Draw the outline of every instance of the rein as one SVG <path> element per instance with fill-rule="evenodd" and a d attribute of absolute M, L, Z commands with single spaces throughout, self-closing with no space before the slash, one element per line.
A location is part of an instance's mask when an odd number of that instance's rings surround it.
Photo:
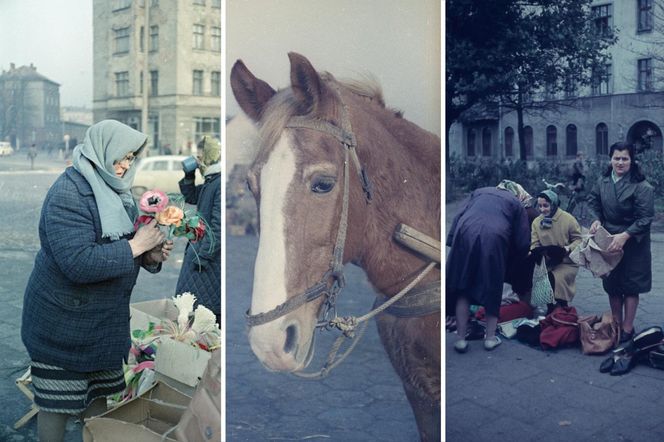
<path fill-rule="evenodd" d="M 439 262 L 432 261 L 405 287 L 401 291 L 376 307 L 361 317 L 339 317 L 336 313 L 336 298 L 346 284 L 343 272 L 343 256 L 348 225 L 348 219 L 350 160 L 354 163 L 362 186 L 367 204 L 372 202 L 372 185 L 365 170 L 362 166 L 356 153 L 357 141 L 353 133 L 347 107 L 341 98 L 339 91 L 335 88 L 336 95 L 342 105 L 341 127 L 324 120 L 293 116 L 286 125 L 287 128 L 302 128 L 314 130 L 333 136 L 344 146 L 344 185 L 339 227 L 329 270 L 323 276 L 320 281 L 309 288 L 304 292 L 293 297 L 269 311 L 252 315 L 248 309 L 246 315 L 247 324 L 251 327 L 268 323 L 293 311 L 305 304 L 325 295 L 325 303 L 323 307 L 322 319 L 317 323 L 316 328 L 329 330 L 335 328 L 339 329 L 342 333 L 334 343 L 321 370 L 311 373 L 293 372 L 297 376 L 310 379 L 320 379 L 325 377 L 351 353 L 365 332 L 368 321 L 400 300 L 418 284 Z M 344 340 L 356 338 L 342 355 L 337 358 L 337 354 Z M 361 327 L 356 335 L 357 326 Z M 438 288 L 438 299 L 440 299 L 440 292 Z"/>

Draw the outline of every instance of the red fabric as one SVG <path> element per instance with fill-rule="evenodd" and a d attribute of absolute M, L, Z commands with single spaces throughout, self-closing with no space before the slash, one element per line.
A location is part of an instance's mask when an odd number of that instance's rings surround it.
<path fill-rule="evenodd" d="M 545 350 L 568 345 L 574 345 L 579 343 L 578 317 L 575 307 L 564 307 L 558 306 L 540 322 L 541 327 L 540 342 L 541 347 Z"/>
<path fill-rule="evenodd" d="M 519 300 L 519 302 L 507 305 L 501 306 L 499 312 L 499 317 L 498 322 L 500 323 L 510 321 L 519 318 L 532 318 L 533 308 L 528 304 Z M 485 316 L 485 311 L 484 307 L 480 307 L 474 316 L 479 320 L 483 320 Z"/>

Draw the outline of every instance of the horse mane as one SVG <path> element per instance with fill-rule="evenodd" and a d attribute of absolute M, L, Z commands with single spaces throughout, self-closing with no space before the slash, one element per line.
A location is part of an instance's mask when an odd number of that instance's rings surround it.
<path fill-rule="evenodd" d="M 300 110 L 300 104 L 296 99 L 291 87 L 281 90 L 272 98 L 265 109 L 259 130 L 260 138 L 264 147 L 269 149 L 277 142 L 288 122 L 292 117 L 298 115 Z M 330 72 L 319 72 L 320 78 L 326 85 L 334 87 L 336 85 L 384 109 L 385 105 L 382 89 L 375 76 L 365 73 L 363 80 L 349 79 L 337 80 Z M 394 112 L 397 119 L 401 116 L 399 112 Z M 334 102 L 335 106 L 341 104 Z M 336 106 L 334 112 L 338 112 Z"/>

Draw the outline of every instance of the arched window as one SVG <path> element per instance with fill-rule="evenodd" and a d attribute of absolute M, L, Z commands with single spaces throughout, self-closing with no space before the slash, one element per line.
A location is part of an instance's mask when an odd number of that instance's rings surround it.
<path fill-rule="evenodd" d="M 511 127 L 507 127 L 504 132 L 504 134 L 505 156 L 509 157 L 513 156 L 514 131 Z"/>
<path fill-rule="evenodd" d="M 603 123 L 599 123 L 596 127 L 596 151 L 597 155 L 608 155 L 608 129 L 607 125 Z"/>
<path fill-rule="evenodd" d="M 546 152 L 547 156 L 557 156 L 557 130 L 555 126 L 549 125 L 546 129 Z"/>
<path fill-rule="evenodd" d="M 569 124 L 566 128 L 566 155 L 572 157 L 576 155 L 578 150 L 577 137 L 577 127 L 573 124 Z"/>
<path fill-rule="evenodd" d="M 473 129 L 468 129 L 467 136 L 467 156 L 470 157 L 474 157 L 475 155 L 475 130 Z"/>
<path fill-rule="evenodd" d="M 525 126 L 524 129 L 524 141 L 526 153 L 526 157 L 528 158 L 532 158 L 533 156 L 533 130 L 531 126 Z"/>
<path fill-rule="evenodd" d="M 491 155 L 491 130 L 488 128 L 484 128 L 482 131 L 482 155 L 490 157 Z"/>

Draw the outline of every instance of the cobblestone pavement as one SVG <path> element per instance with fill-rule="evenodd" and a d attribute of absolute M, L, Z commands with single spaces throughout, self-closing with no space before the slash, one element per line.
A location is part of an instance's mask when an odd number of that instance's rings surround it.
<path fill-rule="evenodd" d="M 483 350 L 481 341 L 470 341 L 471 349 L 467 354 L 459 355 L 452 350 L 456 335 L 447 332 L 445 365 L 446 381 L 446 440 L 450 442 L 481 441 L 596 441 L 664 441 L 664 397 L 661 393 L 664 388 L 664 372 L 645 365 L 638 365 L 629 373 L 620 377 L 599 373 L 599 366 L 606 356 L 583 355 L 578 347 L 546 352 L 531 348 L 517 341 L 503 340 L 503 344 L 493 352 Z M 652 233 L 653 272 L 653 289 L 650 293 L 642 295 L 635 324 L 637 330 L 655 325 L 664 327 L 664 233 Z M 603 291 L 600 280 L 593 278 L 590 272 L 581 269 L 577 278 L 577 291 L 573 303 L 580 314 L 598 314 L 610 310 L 607 296 Z M 448 227 L 457 205 L 447 205 Z M 661 232 L 661 226 L 655 226 L 655 232 Z"/>
<path fill-rule="evenodd" d="M 414 441 L 419 439 L 412 412 L 404 395 L 400 380 L 393 370 L 381 345 L 374 323 L 370 323 L 363 339 L 352 354 L 324 380 L 314 381 L 297 378 L 291 375 L 267 371 L 252 353 L 247 339 L 244 315 L 250 303 L 253 268 L 253 262 L 257 248 L 257 237 L 227 237 L 227 331 L 226 432 L 228 441 L 305 440 L 362 441 Z M 339 302 L 339 315 L 359 315 L 368 311 L 373 301 L 372 290 L 362 272 L 355 267 L 347 267 L 347 286 L 342 293 Z M 316 355 L 311 365 L 312 369 L 320 367 L 336 335 L 332 331 L 317 335 Z"/>
<path fill-rule="evenodd" d="M 13 430 L 13 425 L 30 408 L 30 401 L 16 388 L 15 379 L 24 373 L 29 364 L 29 358 L 20 338 L 21 315 L 24 290 L 31 272 L 35 255 L 40 248 L 37 229 L 42 202 L 50 185 L 64 169 L 65 162 L 39 155 L 34 170 L 30 170 L 29 163 L 24 155 L 16 154 L 11 157 L 0 158 L 0 206 L 3 216 L 0 225 L 0 309 L 0 396 L 2 403 L 0 410 L 0 441 L 21 442 L 37 441 L 35 418 L 18 430 Z M 154 275 L 141 271 L 132 297 L 133 302 L 142 301 L 173 296 L 185 243 L 183 239 L 176 239 L 172 258 L 164 264 L 161 273 Z M 64 442 L 82 442 L 80 424 L 70 418 Z"/>

